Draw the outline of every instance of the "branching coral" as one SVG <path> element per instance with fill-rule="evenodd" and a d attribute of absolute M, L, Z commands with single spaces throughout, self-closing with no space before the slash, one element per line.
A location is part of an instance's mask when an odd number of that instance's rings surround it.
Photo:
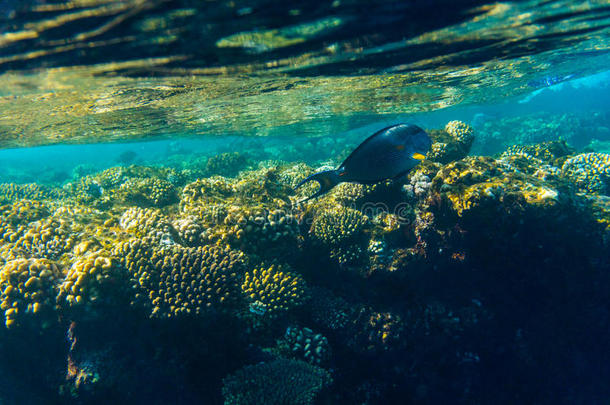
<path fill-rule="evenodd" d="M 291 273 L 276 265 L 272 265 L 268 267 L 264 266 L 254 269 L 246 273 L 241 289 L 252 305 L 270 317 L 274 317 L 292 309 L 304 302 L 306 291 L 306 286 L 304 280 L 298 275 Z"/>
<path fill-rule="evenodd" d="M 288 327 L 283 338 L 278 345 L 281 349 L 285 347 L 290 356 L 301 358 L 311 364 L 319 365 L 328 360 L 330 356 L 330 347 L 328 343 L 328 339 L 322 335 L 314 332 L 310 328 Z"/>

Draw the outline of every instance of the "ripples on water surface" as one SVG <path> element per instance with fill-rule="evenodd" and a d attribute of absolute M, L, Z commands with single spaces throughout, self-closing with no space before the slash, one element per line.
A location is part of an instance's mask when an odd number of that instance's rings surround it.
<path fill-rule="evenodd" d="M 385 115 L 427 111 L 465 103 L 483 103 L 532 90 L 526 83 L 549 76 L 584 76 L 608 68 L 607 43 L 610 9 L 607 1 L 519 1 L 515 2 L 457 1 L 250 1 L 246 2 L 137 0 L 4 1 L 0 9 L 0 115 L 1 143 L 5 146 L 143 138 L 167 135 L 270 134 L 279 126 L 302 124 L 297 136 L 322 135 L 363 125 L 370 114 Z"/>
<path fill-rule="evenodd" d="M 223 404 L 227 405 L 398 404 L 608 404 L 610 376 L 610 5 L 607 1 L 376 1 L 50 0 L 0 0 L 0 404 Z M 324 196 L 299 204 L 315 187 L 293 188 L 313 172 L 336 166 L 372 132 L 397 121 L 412 121 L 426 130 L 434 142 L 424 161 L 403 177 L 373 185 L 341 184 Z"/>

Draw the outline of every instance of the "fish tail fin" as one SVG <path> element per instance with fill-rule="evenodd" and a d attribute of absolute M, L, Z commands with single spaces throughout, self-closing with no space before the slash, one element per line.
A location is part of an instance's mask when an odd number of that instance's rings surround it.
<path fill-rule="evenodd" d="M 316 181 L 320 184 L 320 188 L 312 195 L 298 202 L 299 204 L 322 195 L 328 192 L 335 186 L 341 182 L 338 174 L 336 170 L 327 170 L 311 175 L 305 179 L 295 186 L 295 190 L 307 183 L 312 181 Z"/>

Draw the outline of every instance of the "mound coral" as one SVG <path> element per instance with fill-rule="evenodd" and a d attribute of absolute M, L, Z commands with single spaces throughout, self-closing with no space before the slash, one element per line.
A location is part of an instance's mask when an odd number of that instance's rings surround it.
<path fill-rule="evenodd" d="M 116 265 L 109 253 L 102 251 L 96 251 L 77 258 L 67 272 L 64 279 L 60 285 L 57 300 L 60 307 L 76 309 L 75 308 L 88 310 L 108 304 L 113 304 L 120 300 L 124 290 L 127 285 L 125 275 Z"/>
<path fill-rule="evenodd" d="M 0 269 L 0 309 L 4 310 L 5 324 L 8 328 L 17 326 L 28 318 L 35 315 L 48 321 L 53 313 L 57 284 L 61 277 L 60 267 L 52 261 L 45 259 L 17 259 L 6 262 Z"/>
<path fill-rule="evenodd" d="M 56 218 L 51 216 L 43 220 L 32 222 L 26 227 L 22 228 L 23 232 L 16 238 L 12 244 L 5 245 L 5 248 L 10 248 L 10 253 L 7 257 L 15 257 L 19 256 L 45 258 L 54 260 L 59 258 L 63 253 L 72 248 L 75 241 L 75 236 L 68 221 L 63 218 Z"/>
<path fill-rule="evenodd" d="M 232 206 L 227 209 L 226 215 L 222 221 L 222 225 L 215 229 L 204 232 L 205 238 L 211 242 L 218 240 L 228 243 L 233 246 L 246 252 L 256 254 L 262 257 L 276 258 L 294 253 L 297 246 L 297 239 L 298 231 L 296 218 L 288 211 L 280 209 L 269 210 L 262 208 L 250 208 Z"/>
<path fill-rule="evenodd" d="M 225 405 L 280 405 L 284 404 L 301 405 L 312 405 L 321 390 L 332 383 L 332 377 L 326 370 L 299 360 L 276 359 L 272 361 L 244 367 L 224 379 L 222 391 Z M 273 381 L 273 389 L 268 385 Z"/>
<path fill-rule="evenodd" d="M 8 202 L 21 199 L 40 200 L 55 198 L 59 196 L 58 192 L 51 190 L 46 187 L 34 183 L 21 185 L 22 184 L 4 183 L 0 185 L 0 203 Z"/>
<path fill-rule="evenodd" d="M 134 299 L 151 309 L 151 316 L 168 318 L 183 315 L 203 315 L 212 311 L 229 311 L 235 308 L 241 300 L 240 282 L 244 266 L 243 254 L 231 250 L 227 247 L 213 246 L 206 246 L 194 248 L 186 248 L 176 245 L 169 249 L 156 249 L 147 244 L 147 240 L 133 240 L 122 243 L 113 250 L 113 254 L 127 271 L 137 295 Z"/>
<path fill-rule="evenodd" d="M 119 222 L 120 227 L 138 237 L 148 236 L 163 244 L 173 244 L 173 235 L 174 231 L 168 219 L 157 209 L 133 207 L 126 210 L 121 216 Z"/>
<path fill-rule="evenodd" d="M 169 182 L 165 180 L 154 178 L 131 178 L 121 184 L 117 192 L 119 199 L 129 204 L 134 204 L 143 207 L 162 207 L 171 203 L 177 200 L 175 187 Z"/>
<path fill-rule="evenodd" d="M 461 121 L 450 121 L 446 126 L 444 130 L 432 130 L 428 131 L 433 143 L 427 157 L 431 160 L 441 163 L 446 163 L 460 159 L 466 156 L 470 150 L 474 139 L 474 131 L 470 126 Z"/>
<path fill-rule="evenodd" d="M 323 328 L 331 330 L 338 330 L 343 328 L 348 324 L 350 307 L 348 303 L 341 298 L 333 296 L 331 292 L 327 290 L 317 287 L 313 287 L 310 292 L 310 299 L 307 306 L 311 313 L 312 320 L 318 325 Z"/>
<path fill-rule="evenodd" d="M 327 246 L 336 246 L 344 244 L 349 244 L 359 239 L 367 223 L 367 218 L 361 212 L 351 208 L 343 207 L 337 207 L 326 210 L 322 210 L 321 214 L 315 216 L 311 227 L 310 234 L 314 239 Z"/>
<path fill-rule="evenodd" d="M 42 219 L 50 214 L 50 210 L 46 203 L 34 200 L 21 199 L 0 207 L 0 218 L 4 223 L 8 223 L 15 225 L 23 224 Z"/>
<path fill-rule="evenodd" d="M 596 153 L 587 153 L 578 155 L 570 158 L 565 161 L 562 167 L 562 171 L 564 175 L 574 182 L 581 191 L 585 192 L 605 194 L 610 194 L 610 154 Z"/>
<path fill-rule="evenodd" d="M 238 172 L 246 167 L 247 163 L 247 158 L 241 152 L 227 152 L 209 158 L 206 164 L 206 172 L 208 175 L 219 175 L 231 177 L 235 176 Z"/>
<path fill-rule="evenodd" d="M 303 303 L 306 292 L 306 286 L 304 280 L 298 275 L 291 273 L 276 265 L 264 266 L 254 269 L 246 273 L 241 287 L 244 294 L 254 308 L 270 317 L 274 317 L 286 312 Z"/>
<path fill-rule="evenodd" d="M 532 145 L 514 145 L 509 147 L 501 156 L 520 155 L 527 155 L 541 160 L 548 164 L 556 166 L 560 166 L 568 155 L 573 154 L 573 149 L 568 146 L 564 140 L 559 140 L 553 141 L 544 142 Z"/>
<path fill-rule="evenodd" d="M 355 333 L 351 342 L 351 346 L 358 351 L 378 352 L 398 349 L 404 345 L 405 341 L 401 339 L 401 335 L 404 329 L 404 324 L 399 315 L 387 312 L 375 312 L 363 307 L 354 322 L 356 326 Z"/>

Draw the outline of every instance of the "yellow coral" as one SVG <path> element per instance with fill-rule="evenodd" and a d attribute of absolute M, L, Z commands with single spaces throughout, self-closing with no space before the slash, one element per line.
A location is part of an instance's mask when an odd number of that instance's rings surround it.
<path fill-rule="evenodd" d="M 157 317 L 173 317 L 181 315 L 203 315 L 213 310 L 231 310 L 240 299 L 239 285 L 243 264 L 243 254 L 231 250 L 227 247 L 209 246 L 194 248 L 184 248 L 176 245 L 170 249 L 161 249 L 153 247 L 148 240 L 132 240 L 121 244 L 112 251 L 128 274 L 135 293 L 134 303 L 143 304 L 151 309 L 151 315 Z"/>
<path fill-rule="evenodd" d="M 358 239 L 367 223 L 367 218 L 360 212 L 351 208 L 343 207 L 337 207 L 325 210 L 318 214 L 314 219 L 310 232 L 313 238 L 326 245 L 333 246 L 352 242 L 353 240 Z"/>
<path fill-rule="evenodd" d="M 7 262 L 0 269 L 0 309 L 4 310 L 5 324 L 9 328 L 17 325 L 27 317 L 34 315 L 49 314 L 54 308 L 56 282 L 62 276 L 59 266 L 47 259 L 16 259 Z"/>
<path fill-rule="evenodd" d="M 113 260 L 107 252 L 101 251 L 97 251 L 89 254 L 76 260 L 69 269 L 64 280 L 59 287 L 59 291 L 57 299 L 60 306 L 74 307 L 78 307 L 86 305 L 94 305 L 108 299 L 109 300 L 113 299 L 113 296 L 121 286 L 123 277 L 121 272 L 114 265 Z"/>
<path fill-rule="evenodd" d="M 298 275 L 285 271 L 280 266 L 272 265 L 269 267 L 262 266 L 246 273 L 241 289 L 252 305 L 254 303 L 256 307 L 272 317 L 289 310 L 301 304 L 305 297 L 306 286 L 304 280 Z"/>
<path fill-rule="evenodd" d="M 474 129 L 467 124 L 463 122 L 458 120 L 454 120 L 447 123 L 445 127 L 445 131 L 456 140 L 461 143 L 471 143 L 474 139 Z"/>

